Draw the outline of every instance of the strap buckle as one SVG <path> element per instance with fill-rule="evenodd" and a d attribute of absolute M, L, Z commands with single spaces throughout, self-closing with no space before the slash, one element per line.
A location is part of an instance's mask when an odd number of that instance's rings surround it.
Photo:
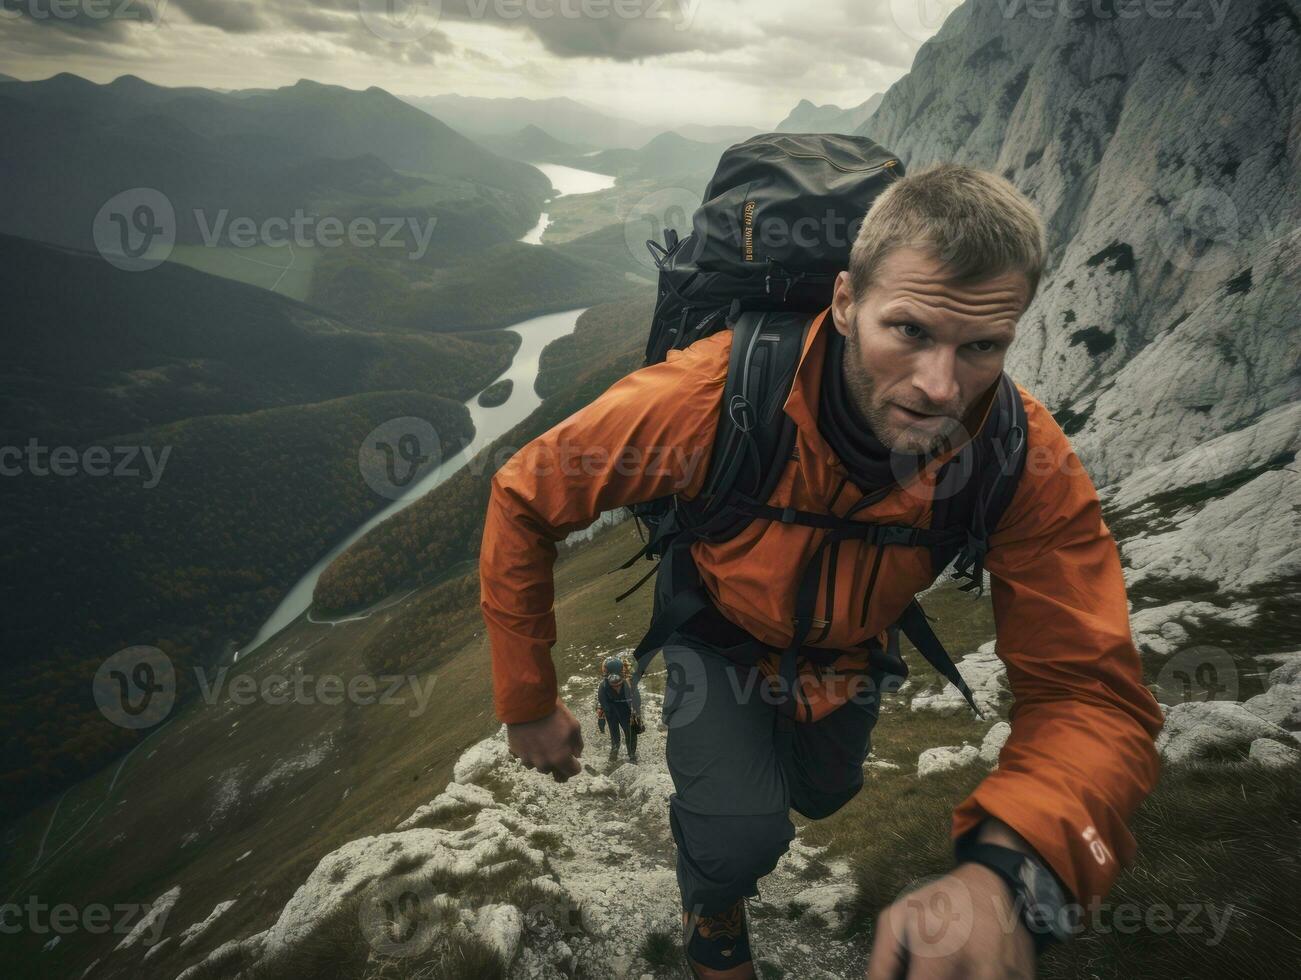
<path fill-rule="evenodd" d="M 883 525 L 877 525 L 877 532 L 874 543 L 881 545 L 915 545 L 918 539 L 918 528 L 901 526 Z"/>

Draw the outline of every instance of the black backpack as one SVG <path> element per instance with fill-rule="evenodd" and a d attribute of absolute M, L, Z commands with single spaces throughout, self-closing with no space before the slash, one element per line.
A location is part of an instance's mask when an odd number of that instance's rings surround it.
<path fill-rule="evenodd" d="M 762 134 L 725 150 L 686 237 L 667 228 L 664 243 L 646 242 L 659 270 L 658 292 L 645 358 L 647 366 L 725 328 L 734 333 L 713 451 L 702 491 L 690 501 L 673 495 L 629 506 L 645 545 L 615 571 L 628 568 L 643 557 L 658 563 L 615 601 L 622 601 L 658 572 L 652 623 L 636 648 L 634 684 L 668 636 L 700 614 L 715 611 L 688 550 L 693 540 L 728 541 L 756 519 L 805 524 L 828 531 L 800 577 L 793 642 L 782 652 L 780 673 L 785 691 L 796 692 L 797 655 L 818 658 L 820 650 L 801 646 L 812 628 L 824 549 L 830 548 L 832 570 L 840 540 L 861 539 L 873 544 L 929 548 L 936 576 L 954 560 L 954 578 L 970 579 L 961 589 L 981 595 L 988 538 L 1012 498 L 1025 460 L 1026 412 L 1009 376 L 1001 376 L 990 424 L 939 470 L 931 528 L 851 521 L 853 512 L 886 496 L 893 486 L 867 496 L 845 518 L 771 506 L 767 503 L 795 446 L 795 423 L 782 411 L 813 316 L 830 305 L 835 274 L 849 266 L 849 251 L 864 216 L 879 192 L 904 172 L 897 159 L 868 138 L 841 135 Z M 979 717 L 973 696 L 914 598 L 887 632 L 889 645 L 872 651 L 884 675 L 900 679 L 908 675 L 897 641 L 901 630 L 936 669 L 957 687 Z M 731 659 L 751 662 L 770 649 L 752 638 L 724 651 Z M 779 704 L 786 715 L 798 715 L 798 700 L 790 696 Z M 880 551 L 864 600 L 864 616 L 879 567 Z M 820 220 L 822 234 L 798 235 L 798 229 L 815 230 Z"/>

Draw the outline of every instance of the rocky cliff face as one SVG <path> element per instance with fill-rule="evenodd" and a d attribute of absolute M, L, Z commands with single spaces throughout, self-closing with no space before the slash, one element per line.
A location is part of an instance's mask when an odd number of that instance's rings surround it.
<path fill-rule="evenodd" d="M 1267 584 L 1294 583 L 1301 569 L 1293 546 L 1301 534 L 1301 485 L 1292 466 L 1298 446 L 1298 339 L 1296 292 L 1301 255 L 1297 232 L 1301 201 L 1297 176 L 1301 24 L 1292 4 L 1278 2 L 1143 4 L 1024 4 L 1010 0 L 970 0 L 951 15 L 860 131 L 900 154 L 910 169 L 938 160 L 958 160 L 1003 174 L 1039 204 L 1047 223 L 1052 262 L 1009 358 L 1009 372 L 1053 409 L 1102 493 L 1126 519 L 1115 522 L 1132 583 L 1155 595 L 1154 583 L 1194 580 L 1231 601 Z"/>

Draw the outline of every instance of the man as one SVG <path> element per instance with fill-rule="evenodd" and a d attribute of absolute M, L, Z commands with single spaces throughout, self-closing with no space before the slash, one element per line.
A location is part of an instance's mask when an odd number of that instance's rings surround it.
<path fill-rule="evenodd" d="M 1000 655 L 1014 695 L 1012 730 L 996 768 L 955 811 L 951 833 L 965 857 L 950 873 L 884 911 L 876 929 L 870 976 L 987 977 L 1032 974 L 1037 944 L 1022 912 L 1025 880 L 1048 885 L 1047 914 L 1104 896 L 1137 849 L 1125 822 L 1156 781 L 1160 710 L 1140 676 L 1117 549 L 1103 521 L 1096 491 L 1050 412 L 1019 385 L 1027 414 L 1027 463 L 987 555 Z M 1043 264 L 1043 223 L 1032 205 L 1006 180 L 965 166 L 940 165 L 894 181 L 872 204 L 827 308 L 812 322 L 785 410 L 797 425 L 797 443 L 769 504 L 881 522 L 928 526 L 938 466 L 991 429 L 995 393 L 1017 322 L 1035 295 Z M 666 700 L 667 756 L 676 791 L 670 800 L 688 956 L 697 977 L 752 977 L 743 902 L 784 852 L 793 834 L 789 808 L 819 819 L 857 794 L 878 706 L 874 696 L 843 696 L 805 669 L 802 695 L 822 708 L 815 722 L 782 725 L 772 704 L 715 651 L 745 635 L 780 650 L 792 637 L 796 585 L 823 532 L 797 523 L 757 520 L 727 543 L 693 542 L 690 551 L 716 609 L 678 631 L 662 648 L 670 671 L 692 678 L 682 696 Z M 494 477 L 481 551 L 482 605 L 494 661 L 495 704 L 514 756 L 561 781 L 578 772 L 581 743 L 577 721 L 556 697 L 552 568 L 556 542 L 610 508 L 675 492 L 690 500 L 704 483 L 728 362 L 731 334 L 724 330 L 622 379 L 591 404 L 520 450 Z M 808 645 L 860 655 L 936 575 L 926 550 L 845 540 L 829 554 Z M 942 903 L 962 920 L 937 930 L 920 916 Z M 647 466 L 628 466 L 628 451 L 646 453 Z M 878 682 L 863 654 L 860 671 Z"/>
<path fill-rule="evenodd" d="M 620 657 L 608 657 L 603 664 L 604 676 L 597 690 L 597 702 L 598 728 L 602 733 L 609 724 L 611 740 L 609 759 L 611 763 L 617 760 L 622 732 L 627 748 L 627 758 L 630 763 L 637 763 L 637 733 L 634 726 L 640 719 L 640 698 L 634 684 L 624 682 L 625 665 Z"/>

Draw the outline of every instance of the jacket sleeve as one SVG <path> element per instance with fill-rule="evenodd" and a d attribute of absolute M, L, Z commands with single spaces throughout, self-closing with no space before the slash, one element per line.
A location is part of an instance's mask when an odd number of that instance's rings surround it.
<path fill-rule="evenodd" d="M 1164 721 L 1159 706 L 1143 682 L 1139 657 L 1131 636 L 1126 593 L 1117 546 L 1103 520 L 1097 492 L 1058 425 L 1042 405 L 1027 397 L 1028 445 L 1025 470 L 1004 520 L 991 538 L 986 566 L 991 575 L 998 655 L 1005 664 L 1014 702 L 1010 710 L 1011 734 L 1000 755 L 998 766 L 955 811 L 951 833 L 956 839 L 989 815 L 1001 819 L 1024 837 L 1083 905 L 1108 893 L 1121 869 L 1133 862 L 1138 847 L 1126 823 L 1155 784 L 1160 766 L 1153 742 Z"/>
<path fill-rule="evenodd" d="M 558 689 L 550 651 L 556 639 L 553 572 L 558 543 L 573 531 L 588 527 L 603 511 L 677 492 L 689 498 L 699 493 L 706 476 L 727 367 L 731 331 L 723 331 L 620 379 L 598 398 L 516 452 L 493 476 L 480 550 L 481 608 L 491 649 L 495 713 L 503 723 L 521 723 L 544 717 L 554 709 Z"/>

